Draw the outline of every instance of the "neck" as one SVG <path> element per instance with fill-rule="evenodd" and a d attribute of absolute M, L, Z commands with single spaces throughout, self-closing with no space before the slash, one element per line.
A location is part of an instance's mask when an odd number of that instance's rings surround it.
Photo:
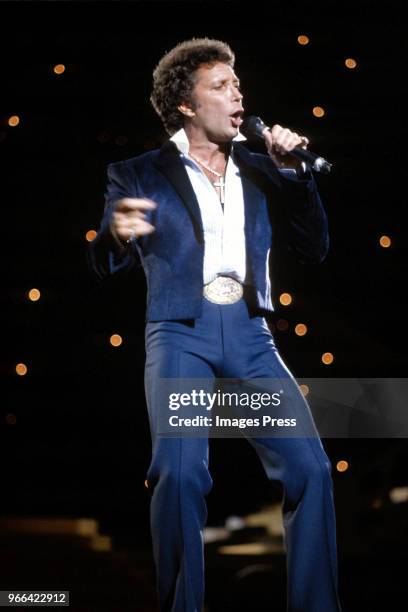
<path fill-rule="evenodd" d="M 230 142 L 217 142 L 210 140 L 207 135 L 202 132 L 198 132 L 194 127 L 195 126 L 187 125 L 184 127 L 189 143 L 189 151 L 203 161 L 210 164 L 220 160 L 221 156 L 225 160 L 227 159 L 230 152 L 231 144 Z"/>

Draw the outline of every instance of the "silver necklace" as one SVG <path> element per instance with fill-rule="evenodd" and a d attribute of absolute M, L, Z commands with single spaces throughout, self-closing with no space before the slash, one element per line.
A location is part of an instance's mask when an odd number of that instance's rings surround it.
<path fill-rule="evenodd" d="M 225 183 L 223 173 L 220 173 L 214 170 L 203 162 L 194 156 L 193 154 L 189 153 L 189 156 L 195 161 L 209 171 L 209 172 L 218 177 L 218 181 L 212 183 L 214 187 L 220 188 L 220 198 L 221 204 L 224 204 L 225 198 Z"/>

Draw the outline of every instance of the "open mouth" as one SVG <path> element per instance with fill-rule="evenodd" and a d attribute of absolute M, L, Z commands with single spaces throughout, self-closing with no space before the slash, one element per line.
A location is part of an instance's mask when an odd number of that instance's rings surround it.
<path fill-rule="evenodd" d="M 233 126 L 238 128 L 243 122 L 243 115 L 244 111 L 243 110 L 239 110 L 234 113 L 230 115 L 231 122 Z"/>

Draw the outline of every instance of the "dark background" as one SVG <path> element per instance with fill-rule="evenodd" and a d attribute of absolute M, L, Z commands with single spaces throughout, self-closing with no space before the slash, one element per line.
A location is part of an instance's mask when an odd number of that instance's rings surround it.
<path fill-rule="evenodd" d="M 331 175 L 317 178 L 331 227 L 331 250 L 321 266 L 301 266 L 283 252 L 273 267 L 276 306 L 280 292 L 288 291 L 295 297 L 291 307 L 279 307 L 271 325 L 281 318 L 288 320 L 289 330 L 274 333 L 282 356 L 297 377 L 405 377 L 407 372 L 405 283 L 407 275 L 406 184 L 406 40 L 402 20 L 403 2 L 164 2 L 1 2 L 1 108 L 0 125 L 2 228 L 2 368 L 1 434 L 3 490 L 2 515 L 96 516 L 117 542 L 137 546 L 148 541 L 148 495 L 142 484 L 150 458 L 150 439 L 143 392 L 145 283 L 140 267 L 99 284 L 89 270 L 85 232 L 97 228 L 102 214 L 107 163 L 138 155 L 164 142 L 166 135 L 149 102 L 152 70 L 164 52 L 183 39 L 205 36 L 226 40 L 237 54 L 236 70 L 241 79 L 246 113 L 260 115 L 268 124 L 279 123 L 308 136 L 312 148 L 334 164 Z M 372 547 L 403 562 L 407 540 L 406 505 L 393 507 L 387 493 L 392 486 L 408 485 L 406 440 L 402 439 L 340 439 L 323 441 L 334 466 L 339 459 L 348 459 L 351 468 L 342 475 L 334 471 L 340 558 L 356 546 L 369 556 Z M 211 466 L 215 483 L 209 498 L 209 524 L 222 524 L 228 515 L 250 513 L 279 495 L 270 488 L 251 447 L 240 440 L 212 440 Z M 310 332 L 301 339 L 293 331 L 297 322 L 307 323 Z M 33 287 L 41 289 L 41 300 L 30 303 L 26 292 Z M 324 367 L 319 357 L 328 350 L 334 354 L 334 364 Z M 123 345 L 114 349 L 108 341 L 113 332 L 123 336 Z M 27 376 L 17 377 L 14 366 L 21 361 L 28 365 Z M 379 247 L 379 237 L 385 233 L 393 240 L 389 250 Z M 318 120 L 310 110 L 317 105 L 324 107 L 326 115 Z M 60 77 L 52 72 L 56 63 L 63 63 L 67 69 Z M 359 62 L 353 71 L 344 66 L 347 56 Z M 6 125 L 10 115 L 20 116 L 19 127 Z M 310 37 L 307 47 L 297 44 L 299 33 Z"/>

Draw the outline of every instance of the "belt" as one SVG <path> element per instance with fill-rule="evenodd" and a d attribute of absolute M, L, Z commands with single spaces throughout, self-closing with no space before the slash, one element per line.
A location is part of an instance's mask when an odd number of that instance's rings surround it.
<path fill-rule="evenodd" d="M 204 286 L 203 291 L 204 297 L 211 302 L 218 304 L 232 304 L 240 300 L 243 296 L 243 285 L 238 281 L 230 277 L 222 276 L 218 276 L 212 281 Z"/>

